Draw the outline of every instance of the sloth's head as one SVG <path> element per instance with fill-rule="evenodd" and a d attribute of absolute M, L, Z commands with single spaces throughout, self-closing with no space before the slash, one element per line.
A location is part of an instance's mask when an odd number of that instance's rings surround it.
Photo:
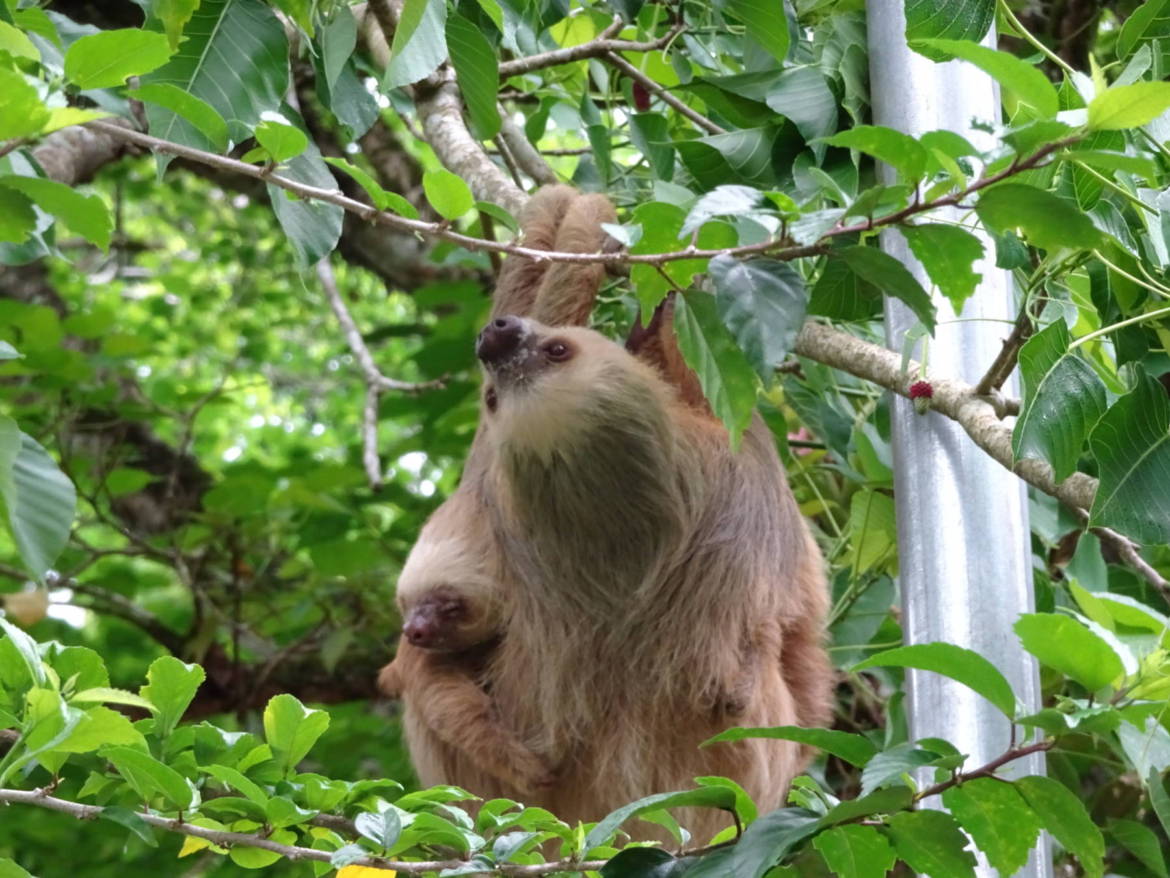
<path fill-rule="evenodd" d="M 403 620 L 403 636 L 413 645 L 421 648 L 449 652 L 460 652 L 489 640 L 496 632 L 497 623 L 494 585 L 482 569 L 483 557 L 471 541 L 457 537 L 442 539 L 429 538 L 425 529 L 410 554 L 398 580 L 396 598 Z"/>

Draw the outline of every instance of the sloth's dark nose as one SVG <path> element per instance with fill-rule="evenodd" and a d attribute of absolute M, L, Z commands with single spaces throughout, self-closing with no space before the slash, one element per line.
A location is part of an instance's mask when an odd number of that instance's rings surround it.
<path fill-rule="evenodd" d="M 524 325 L 520 318 L 512 315 L 505 315 L 494 319 L 485 326 L 478 336 L 476 347 L 476 355 L 487 366 L 495 365 L 511 357 L 519 346 L 524 334 Z"/>

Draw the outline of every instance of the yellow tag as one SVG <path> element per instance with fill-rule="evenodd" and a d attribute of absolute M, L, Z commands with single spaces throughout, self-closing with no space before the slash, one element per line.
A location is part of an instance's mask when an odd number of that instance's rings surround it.
<path fill-rule="evenodd" d="M 385 878 L 395 876 L 396 872 L 392 870 L 377 869 L 369 866 L 353 865 L 349 865 L 342 868 L 338 873 L 337 878 Z"/>

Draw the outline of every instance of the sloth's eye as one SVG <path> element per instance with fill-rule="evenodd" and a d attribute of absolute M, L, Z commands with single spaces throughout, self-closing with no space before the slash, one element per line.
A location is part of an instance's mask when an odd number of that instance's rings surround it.
<path fill-rule="evenodd" d="M 546 345 L 544 349 L 546 355 L 553 361 L 562 361 L 566 360 L 570 357 L 571 353 L 569 346 L 562 342 L 558 341 L 553 341 Z"/>
<path fill-rule="evenodd" d="M 485 404 L 489 411 L 492 412 L 496 410 L 498 403 L 497 393 L 494 387 L 489 387 L 485 392 L 484 398 Z"/>

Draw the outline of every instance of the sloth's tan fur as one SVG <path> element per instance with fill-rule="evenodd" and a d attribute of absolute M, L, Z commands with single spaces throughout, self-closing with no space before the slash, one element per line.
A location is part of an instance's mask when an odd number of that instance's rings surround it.
<path fill-rule="evenodd" d="M 669 320 L 660 320 L 640 342 L 638 357 L 589 329 L 525 321 L 525 355 L 514 370 L 490 376 L 499 403 L 485 416 L 460 489 L 428 525 L 415 552 L 435 575 L 408 580 L 407 592 L 415 597 L 462 565 L 471 595 L 497 594 L 488 601 L 500 620 L 498 643 L 460 655 L 441 655 L 400 644 L 399 658 L 384 671 L 384 684 L 405 697 L 408 743 L 423 783 L 457 783 L 485 796 L 505 795 L 544 806 L 567 820 L 596 820 L 615 807 L 650 793 L 690 787 L 698 775 L 725 775 L 740 782 L 764 810 L 776 807 L 807 757 L 795 743 L 754 740 L 699 749 L 699 742 L 730 726 L 818 725 L 828 721 L 832 674 L 822 643 L 827 596 L 820 555 L 797 509 L 768 431 L 757 417 L 734 453 L 725 430 L 696 395 L 694 379 L 676 354 Z M 583 323 L 602 276 L 573 265 L 546 271 L 510 260 L 502 274 L 497 309 Z M 561 187 L 537 194 L 525 220 L 526 239 L 560 243 L 572 216 L 573 250 L 597 250 L 602 239 L 597 223 L 612 208 Z M 696 812 L 681 819 L 701 839 L 727 824 L 720 812 Z M 480 742 L 501 737 L 534 757 L 503 768 L 517 747 L 486 749 Z M 572 351 L 564 362 L 553 362 L 539 354 L 553 340 Z M 538 222 L 561 222 L 556 237 Z"/>

